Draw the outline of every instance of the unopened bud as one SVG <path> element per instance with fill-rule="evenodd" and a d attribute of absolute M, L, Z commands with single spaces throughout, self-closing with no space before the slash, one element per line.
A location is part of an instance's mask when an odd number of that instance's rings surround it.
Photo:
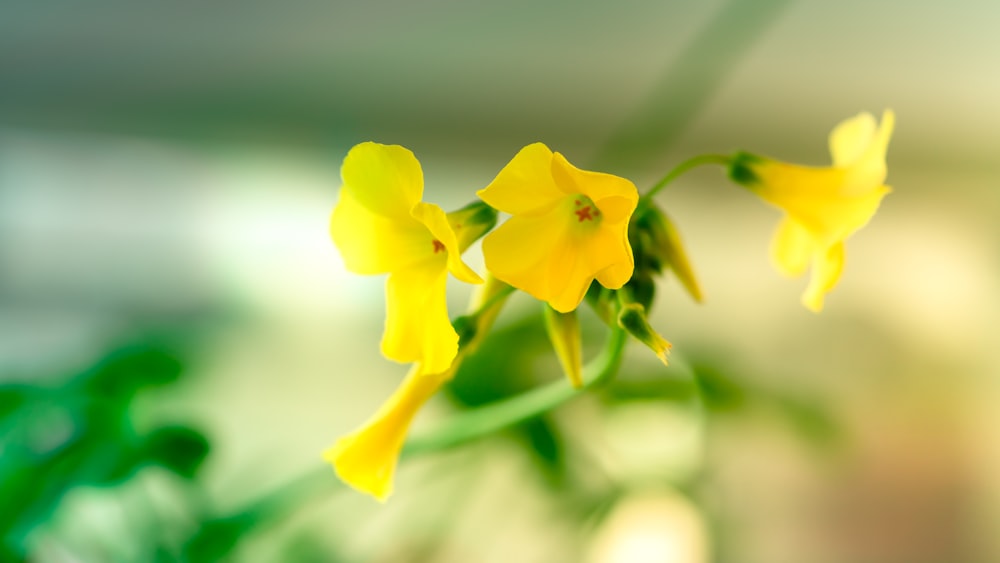
<path fill-rule="evenodd" d="M 667 365 L 667 355 L 672 345 L 652 328 L 648 321 L 644 307 L 638 303 L 623 303 L 618 318 L 618 324 L 631 335 L 650 348 L 663 363 Z"/>
<path fill-rule="evenodd" d="M 477 240 L 487 233 L 496 225 L 498 214 L 496 210 L 483 202 L 476 201 L 460 209 L 447 214 L 448 220 L 456 235 L 460 251 L 463 252 Z"/>
<path fill-rule="evenodd" d="M 546 305 L 545 310 L 545 324 L 554 349 L 565 374 L 574 387 L 579 388 L 583 386 L 582 371 L 582 348 L 579 322 L 575 310 L 568 313 L 561 313 Z"/>
<path fill-rule="evenodd" d="M 649 236 L 649 247 L 644 250 L 657 258 L 660 264 L 672 270 L 691 297 L 697 302 L 703 302 L 703 293 L 698 282 L 678 231 L 671 220 L 655 206 L 650 206 L 636 223 L 636 227 Z"/>

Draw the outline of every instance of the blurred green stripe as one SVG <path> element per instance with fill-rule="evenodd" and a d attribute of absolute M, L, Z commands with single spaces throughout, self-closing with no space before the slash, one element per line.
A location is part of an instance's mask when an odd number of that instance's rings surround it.
<path fill-rule="evenodd" d="M 730 0 L 664 71 L 661 78 L 646 99 L 612 136 L 592 162 L 591 169 L 631 173 L 665 153 L 710 100 L 729 74 L 793 0 Z"/>

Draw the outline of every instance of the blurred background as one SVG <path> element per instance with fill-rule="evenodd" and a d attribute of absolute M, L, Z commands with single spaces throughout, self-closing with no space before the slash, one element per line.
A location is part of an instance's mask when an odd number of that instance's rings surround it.
<path fill-rule="evenodd" d="M 444 0 L 396 2 L 0 3 L 0 561 L 355 561 L 971 562 L 1000 560 L 1000 384 L 1000 284 L 1000 71 L 1000 4 L 986 0 L 842 2 L 774 0 L 472 3 Z M 400 382 L 406 368 L 382 359 L 378 347 L 384 312 L 382 279 L 347 274 L 327 234 L 327 218 L 338 196 L 340 162 L 350 145 L 366 140 L 405 145 L 421 159 L 428 200 L 451 210 L 467 203 L 523 145 L 542 140 L 577 165 L 630 177 L 644 191 L 673 165 L 692 155 L 741 149 L 805 164 L 829 164 L 825 136 L 842 118 L 886 108 L 898 115 L 888 157 L 891 193 L 872 223 L 849 241 L 845 274 L 819 317 L 798 305 L 805 280 L 782 279 L 768 264 L 768 243 L 779 214 L 708 168 L 685 175 L 658 198 L 682 232 L 708 300 L 694 305 L 673 278 L 660 285 L 653 323 L 675 345 L 669 369 L 636 344 L 617 383 L 529 424 L 456 450 L 406 461 L 386 506 L 339 486 L 319 452 L 366 419 Z M 455 412 L 561 377 L 531 298 L 514 297 L 483 350 L 417 418 L 416 433 Z M 463 311 L 470 292 L 456 283 L 449 295 L 453 315 Z M 603 331 L 589 318 L 586 350 L 596 352 Z M 476 247 L 467 259 L 482 271 Z"/>

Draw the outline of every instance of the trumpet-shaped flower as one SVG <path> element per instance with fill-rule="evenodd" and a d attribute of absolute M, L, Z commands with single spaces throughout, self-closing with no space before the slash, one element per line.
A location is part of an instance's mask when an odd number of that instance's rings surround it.
<path fill-rule="evenodd" d="M 894 113 L 886 109 L 879 125 L 871 114 L 863 113 L 844 121 L 835 127 L 829 139 L 833 163 L 831 167 L 809 167 L 785 163 L 744 153 L 737 154 L 731 162 L 729 172 L 733 180 L 749 188 L 767 202 L 783 210 L 786 214 L 778 227 L 771 246 L 772 258 L 780 272 L 790 276 L 799 276 L 812 265 L 812 278 L 802 297 L 803 305 L 817 313 L 822 309 L 824 297 L 838 282 L 844 264 L 844 240 L 868 223 L 876 211 L 883 197 L 892 190 L 884 184 L 886 173 L 885 154 L 894 124 Z"/>
<path fill-rule="evenodd" d="M 488 275 L 485 283 L 479 287 L 471 305 L 472 315 L 464 317 L 472 325 L 468 327 L 469 339 L 448 369 L 440 373 L 423 373 L 415 366 L 400 386 L 372 418 L 357 430 L 341 438 L 324 453 L 324 459 L 332 465 L 340 478 L 355 489 L 370 494 L 380 501 L 384 501 L 391 495 L 395 469 L 412 420 L 418 411 L 441 386 L 452 378 L 460 365 L 464 355 L 473 351 L 496 319 L 501 304 L 507 297 L 507 285 Z M 456 213 L 470 212 L 482 219 L 482 210 L 474 209 Z"/>
<path fill-rule="evenodd" d="M 546 302 L 558 312 L 569 312 L 577 307 L 594 279 L 612 290 L 622 287 L 632 275 L 634 266 L 632 251 L 627 236 L 629 219 L 637 204 L 638 194 L 633 182 L 608 174 L 580 170 L 540 142 L 525 147 L 502 169 L 492 183 L 477 193 L 489 205 L 513 216 L 483 240 L 483 253 L 487 269 L 497 278 Z"/>
<path fill-rule="evenodd" d="M 371 495 L 383 502 L 391 495 L 394 476 L 400 452 L 414 416 L 427 400 L 447 381 L 453 377 L 455 368 L 451 368 L 440 374 L 421 373 L 415 365 L 402 384 L 369 421 L 357 430 L 341 438 L 323 454 L 324 459 L 332 464 L 339 477 L 353 488 Z"/>
<path fill-rule="evenodd" d="M 472 241 L 458 238 L 449 218 L 440 207 L 422 202 L 423 176 L 419 162 L 410 151 L 400 146 L 364 142 L 353 147 L 345 158 L 341 171 L 343 182 L 339 201 L 332 213 L 330 228 L 332 239 L 340 251 L 347 269 L 358 274 L 389 274 L 386 286 L 387 316 L 381 350 L 386 357 L 401 362 L 418 362 L 423 373 L 439 373 L 447 370 L 458 352 L 458 337 L 448 317 L 445 296 L 447 272 L 468 283 L 481 283 L 482 279 L 461 260 L 461 250 Z"/>

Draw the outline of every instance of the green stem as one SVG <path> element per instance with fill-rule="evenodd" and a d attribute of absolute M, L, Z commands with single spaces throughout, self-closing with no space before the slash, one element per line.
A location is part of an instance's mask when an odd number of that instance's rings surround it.
<path fill-rule="evenodd" d="M 407 458 L 446 449 L 468 442 L 528 420 L 551 410 L 583 394 L 587 390 L 603 386 L 615 376 L 623 358 L 626 333 L 618 327 L 612 327 L 605 346 L 601 353 L 584 367 L 584 388 L 576 389 L 563 379 L 517 396 L 456 415 L 436 431 L 408 441 L 401 456 Z M 216 559 L 230 552 L 242 536 L 255 529 L 277 522 L 308 502 L 337 491 L 344 490 L 342 483 L 331 475 L 330 469 L 324 465 L 311 470 L 248 503 L 238 510 L 208 523 L 195 537 L 193 543 L 199 549 L 210 548 L 208 559 Z"/>
<path fill-rule="evenodd" d="M 732 159 L 730 156 L 717 154 L 707 154 L 696 156 L 682 162 L 671 170 L 655 184 L 640 198 L 637 206 L 636 213 L 640 212 L 652 202 L 652 198 L 661 190 L 674 180 L 680 176 L 694 168 L 705 165 L 716 164 L 728 166 Z"/>
<path fill-rule="evenodd" d="M 502 289 L 499 290 L 485 301 L 474 311 L 464 316 L 470 317 L 478 317 L 500 303 L 510 295 L 516 291 L 515 287 L 506 284 Z"/>
<path fill-rule="evenodd" d="M 409 441 L 402 452 L 402 458 L 430 453 L 466 443 L 541 415 L 583 394 L 585 390 L 596 388 L 606 383 L 615 376 L 622 362 L 626 333 L 615 325 L 611 330 L 603 351 L 583 368 L 583 376 L 585 383 L 582 389 L 576 389 L 563 379 L 514 397 L 456 415 L 436 431 Z M 238 510 L 209 522 L 193 539 L 189 547 L 211 555 L 208 559 L 216 559 L 230 552 L 243 535 L 250 531 L 279 521 L 304 504 L 321 496 L 344 489 L 340 481 L 332 477 L 329 467 L 324 465 L 308 472 L 251 501 Z M 479 314 L 502 302 L 514 289 L 504 290 L 486 302 L 473 314 Z"/>
<path fill-rule="evenodd" d="M 403 455 L 407 457 L 449 448 L 468 442 L 528 420 L 551 410 L 582 394 L 585 390 L 597 387 L 608 381 L 616 374 L 622 359 L 626 332 L 616 327 L 611 330 L 605 349 L 583 368 L 585 385 L 582 389 L 575 389 L 564 380 L 560 380 L 505 400 L 459 414 L 449 419 L 445 425 L 426 435 L 411 439 L 404 448 Z"/>

